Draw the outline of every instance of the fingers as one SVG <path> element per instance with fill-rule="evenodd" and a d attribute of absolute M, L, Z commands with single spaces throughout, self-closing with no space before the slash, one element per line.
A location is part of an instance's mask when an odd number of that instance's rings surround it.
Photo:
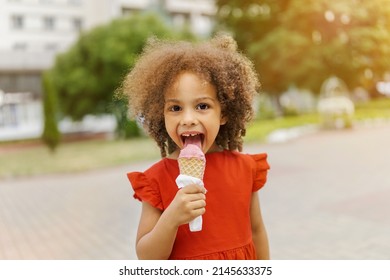
<path fill-rule="evenodd" d="M 180 192 L 184 195 L 183 200 L 185 200 L 189 202 L 195 201 L 202 200 L 204 201 L 206 198 L 206 194 L 205 196 L 206 190 L 204 187 L 198 185 L 192 184 L 194 185 L 189 185 L 181 189 Z"/>
<path fill-rule="evenodd" d="M 188 204 L 188 208 L 189 218 L 187 222 L 188 222 L 199 216 L 204 214 L 206 212 L 206 208 L 205 210 L 206 203 L 205 200 L 196 200 L 198 201 L 194 201 Z"/>
<path fill-rule="evenodd" d="M 196 193 L 198 194 L 187 194 L 188 204 L 186 205 L 186 209 L 191 213 L 191 217 L 194 218 L 205 213 L 206 209 L 205 210 L 206 204 L 206 198 L 205 194 L 201 193 Z"/>
<path fill-rule="evenodd" d="M 206 203 L 205 199 L 198 199 L 191 201 L 189 204 L 189 208 L 195 210 L 203 208 L 205 208 L 206 204 Z"/>
<path fill-rule="evenodd" d="M 200 208 L 192 210 L 191 216 L 192 216 L 187 223 L 195 218 L 204 214 L 205 214 L 206 211 L 204 207 L 202 208 Z"/>
<path fill-rule="evenodd" d="M 195 184 L 190 184 L 181 189 L 184 193 L 189 194 L 201 193 L 205 194 L 207 192 L 205 188 L 202 186 Z"/>
<path fill-rule="evenodd" d="M 187 194 L 186 196 L 186 200 L 189 202 L 201 200 L 205 200 L 206 198 L 205 194 L 201 193 L 197 193 L 193 194 Z"/>
<path fill-rule="evenodd" d="M 178 197 L 178 201 L 180 201 L 184 204 L 187 204 L 188 202 L 188 207 L 194 208 L 193 205 L 197 205 L 196 206 L 199 204 L 195 204 L 192 202 L 197 202 L 199 201 L 203 203 L 197 208 L 202 207 L 204 207 L 206 203 L 205 200 L 206 200 L 206 196 L 205 194 L 200 192 L 196 193 L 184 193 L 184 192 Z"/>
<path fill-rule="evenodd" d="M 165 216 L 166 215 L 171 218 L 174 224 L 178 226 L 182 224 L 188 223 L 195 218 L 202 215 L 206 212 L 206 194 L 205 196 L 206 191 L 204 187 L 195 184 L 191 184 L 179 189 L 175 197 L 165 212 Z"/>

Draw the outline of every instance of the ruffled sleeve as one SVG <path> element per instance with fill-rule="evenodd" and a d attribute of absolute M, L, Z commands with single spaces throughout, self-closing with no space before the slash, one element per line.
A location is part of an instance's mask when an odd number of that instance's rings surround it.
<path fill-rule="evenodd" d="M 257 191 L 264 186 L 267 180 L 267 174 L 270 167 L 267 161 L 267 154 L 263 153 L 264 154 L 258 154 L 250 155 L 254 161 L 254 181 L 252 190 L 253 192 Z"/>
<path fill-rule="evenodd" d="M 148 203 L 154 207 L 163 210 L 163 205 L 162 200 L 158 186 L 157 182 L 148 178 L 146 174 L 141 172 L 132 172 L 127 174 L 127 176 L 133 188 L 134 192 L 134 198 Z"/>

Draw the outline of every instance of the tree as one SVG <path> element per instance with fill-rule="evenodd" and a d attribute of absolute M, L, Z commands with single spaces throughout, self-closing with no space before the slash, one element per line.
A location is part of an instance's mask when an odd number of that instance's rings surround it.
<path fill-rule="evenodd" d="M 75 120 L 79 120 L 88 114 L 98 114 L 111 113 L 116 116 L 120 135 L 125 136 L 138 135 L 137 125 L 127 119 L 127 111 L 126 100 L 112 98 L 116 90 L 120 85 L 125 75 L 134 64 L 137 57 L 141 52 L 147 39 L 152 35 L 161 38 L 181 38 L 191 36 L 187 33 L 175 31 L 161 18 L 155 14 L 146 14 L 142 13 L 129 17 L 117 19 L 107 25 L 101 26 L 81 35 L 77 42 L 65 53 L 58 56 L 53 68 L 54 84 L 60 98 L 60 108 L 63 114 L 71 117 Z"/>
<path fill-rule="evenodd" d="M 383 79 L 390 66 L 390 0 L 311 0 L 307 1 L 297 0 L 281 0 L 277 1 L 269 0 L 247 0 L 243 1 L 231 0 L 217 0 L 219 29 L 228 29 L 233 33 L 237 40 L 239 47 L 251 57 L 260 76 L 264 91 L 274 94 L 279 94 L 287 89 L 292 85 L 318 93 L 323 81 L 332 75 L 343 79 L 350 89 L 361 86 L 373 91 L 377 82 Z"/>
<path fill-rule="evenodd" d="M 44 117 L 44 129 L 42 135 L 42 139 L 52 152 L 54 152 L 60 141 L 61 135 L 57 125 L 57 117 L 58 107 L 57 96 L 53 86 L 52 78 L 50 73 L 51 72 L 47 71 L 42 74 L 43 101 Z"/>

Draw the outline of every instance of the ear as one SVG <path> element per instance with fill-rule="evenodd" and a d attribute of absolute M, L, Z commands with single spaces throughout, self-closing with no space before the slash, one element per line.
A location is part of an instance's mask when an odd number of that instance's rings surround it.
<path fill-rule="evenodd" d="M 225 125 L 227 123 L 228 119 L 226 116 L 221 116 L 220 123 L 220 125 Z"/>

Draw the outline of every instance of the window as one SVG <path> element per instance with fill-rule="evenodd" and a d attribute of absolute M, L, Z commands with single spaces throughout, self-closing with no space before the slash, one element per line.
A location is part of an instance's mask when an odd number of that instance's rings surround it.
<path fill-rule="evenodd" d="M 47 43 L 45 46 L 45 50 L 50 51 L 57 51 L 58 49 L 58 45 L 55 43 Z"/>
<path fill-rule="evenodd" d="M 13 15 L 11 18 L 11 24 L 12 28 L 17 29 L 23 29 L 24 27 L 24 17 L 20 15 Z"/>
<path fill-rule="evenodd" d="M 17 42 L 13 45 L 13 49 L 17 51 L 25 51 L 27 48 L 27 44 L 24 42 Z"/>
<path fill-rule="evenodd" d="M 83 22 L 81 18 L 74 18 L 73 21 L 73 29 L 79 31 L 81 31 L 83 26 Z"/>
<path fill-rule="evenodd" d="M 43 20 L 43 25 L 45 30 L 54 30 L 55 26 L 55 19 L 52 17 L 51 17 L 47 16 L 49 17 L 44 17 Z"/>
<path fill-rule="evenodd" d="M 72 5 L 77 5 L 78 6 L 82 4 L 82 0 L 68 0 L 68 3 Z"/>

